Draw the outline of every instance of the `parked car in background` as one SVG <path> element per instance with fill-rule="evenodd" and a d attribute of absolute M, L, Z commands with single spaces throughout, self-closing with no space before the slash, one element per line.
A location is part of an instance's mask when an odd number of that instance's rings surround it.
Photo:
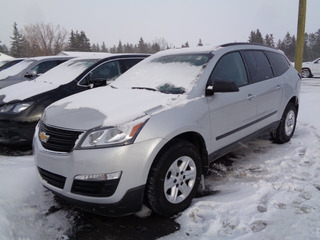
<path fill-rule="evenodd" d="M 105 85 L 109 82 L 114 80 L 118 76 L 149 55 L 141 54 L 104 54 L 104 55 L 75 58 L 65 62 L 47 72 L 47 73 L 32 81 L 26 81 L 0 89 L 0 143 L 7 144 L 29 144 L 31 145 L 35 127 L 45 108 L 50 104 L 60 99 L 73 94 L 96 87 Z"/>
<path fill-rule="evenodd" d="M 15 65 L 0 72 L 0 89 L 23 81 L 32 80 L 38 77 L 46 72 L 52 68 L 72 58 L 73 57 L 57 56 L 47 56 L 45 57 L 40 57 L 28 58 L 16 64 Z"/>
<path fill-rule="evenodd" d="M 316 76 L 320 76 L 320 58 L 317 59 L 311 62 L 306 62 L 302 64 L 302 72 L 301 74 L 303 78 L 306 78 Z"/>
<path fill-rule="evenodd" d="M 248 44 L 227 44 L 216 47 L 201 47 L 186 49 L 169 50 L 157 53 L 143 61 L 108 86 L 77 94 L 58 101 L 48 107 L 36 128 L 34 139 L 34 156 L 40 179 L 43 185 L 59 196 L 74 204 L 97 214 L 118 216 L 139 211 L 144 203 L 157 214 L 168 216 L 176 214 L 189 206 L 198 188 L 201 175 L 206 172 L 210 163 L 247 141 L 270 131 L 273 142 L 284 143 L 290 140 L 294 133 L 299 105 L 300 76 L 281 51 L 264 46 Z"/>
<path fill-rule="evenodd" d="M 24 58 L 15 58 L 15 59 L 7 61 L 6 63 L 1 66 L 0 67 L 0 71 L 4 70 L 24 60 Z"/>

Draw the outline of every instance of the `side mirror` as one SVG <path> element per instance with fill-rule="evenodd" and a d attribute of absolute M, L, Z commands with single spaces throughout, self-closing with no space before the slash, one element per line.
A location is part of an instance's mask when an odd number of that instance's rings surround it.
<path fill-rule="evenodd" d="M 103 78 L 97 78 L 92 81 L 93 85 L 93 87 L 95 87 L 106 86 L 107 84 L 107 80 Z"/>
<path fill-rule="evenodd" d="M 238 86 L 232 81 L 222 80 L 215 80 L 212 86 L 208 86 L 206 90 L 206 95 L 212 95 L 216 92 L 238 92 L 239 90 Z"/>
<path fill-rule="evenodd" d="M 25 74 L 25 77 L 30 78 L 32 78 L 38 75 L 36 71 L 34 70 L 32 70 L 28 72 Z"/>

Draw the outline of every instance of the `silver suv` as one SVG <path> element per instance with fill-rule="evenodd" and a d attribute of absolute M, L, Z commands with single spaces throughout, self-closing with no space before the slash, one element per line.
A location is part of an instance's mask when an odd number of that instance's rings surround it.
<path fill-rule="evenodd" d="M 198 188 L 201 176 L 206 173 L 210 163 L 243 143 L 269 131 L 274 142 L 284 143 L 290 140 L 294 133 L 299 105 L 300 76 L 281 51 L 267 47 L 240 43 L 223 45 L 216 47 L 201 47 L 190 49 L 167 50 L 156 54 L 144 60 L 128 71 L 107 87 L 102 87 L 68 97 L 53 104 L 47 108 L 38 125 L 34 137 L 34 145 L 35 161 L 42 184 L 57 195 L 89 211 L 104 215 L 122 215 L 139 211 L 144 203 L 158 214 L 168 216 L 176 214 L 189 206 Z"/>

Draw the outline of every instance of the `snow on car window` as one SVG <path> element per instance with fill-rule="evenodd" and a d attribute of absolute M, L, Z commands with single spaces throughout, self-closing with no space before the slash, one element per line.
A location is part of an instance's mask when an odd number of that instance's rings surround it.
<path fill-rule="evenodd" d="M 51 83 L 55 85 L 62 85 L 67 83 L 73 80 L 77 77 L 85 70 L 95 63 L 101 59 L 97 58 L 99 59 L 74 59 L 67 61 L 52 69 L 47 72 L 43 75 L 36 79 L 37 83 L 42 81 Z"/>
<path fill-rule="evenodd" d="M 28 67 L 33 63 L 36 61 L 34 60 L 27 59 L 18 63 L 11 67 L 0 72 L 0 80 L 2 80 L 10 76 L 13 76 L 20 73 L 22 71 Z"/>
<path fill-rule="evenodd" d="M 186 93 L 190 91 L 202 72 L 205 65 L 210 58 L 210 54 L 182 54 L 180 55 L 176 55 L 162 56 L 140 64 L 133 68 L 125 74 L 119 77 L 112 85 L 113 87 L 120 88 L 131 88 L 152 90 L 159 91 L 163 93 L 178 94 Z"/>

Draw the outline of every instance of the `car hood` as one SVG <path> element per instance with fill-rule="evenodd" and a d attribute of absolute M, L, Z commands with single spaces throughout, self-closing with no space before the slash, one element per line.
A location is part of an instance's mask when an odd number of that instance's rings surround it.
<path fill-rule="evenodd" d="M 7 103 L 13 101 L 22 101 L 29 98 L 42 93 L 49 91 L 58 87 L 60 86 L 49 82 L 33 80 L 31 81 L 25 81 L 0 89 L 0 100 L 2 97 L 2 104 Z"/>
<path fill-rule="evenodd" d="M 82 130 L 86 130 L 97 127 L 110 126 L 119 126 L 136 120 L 140 118 L 144 118 L 154 113 L 173 106 L 182 95 L 165 94 L 153 91 L 140 89 L 114 89 L 111 87 L 99 87 L 101 88 L 94 89 L 71 96 L 54 103 L 47 108 L 43 116 L 43 120 L 45 124 L 68 129 Z"/>

